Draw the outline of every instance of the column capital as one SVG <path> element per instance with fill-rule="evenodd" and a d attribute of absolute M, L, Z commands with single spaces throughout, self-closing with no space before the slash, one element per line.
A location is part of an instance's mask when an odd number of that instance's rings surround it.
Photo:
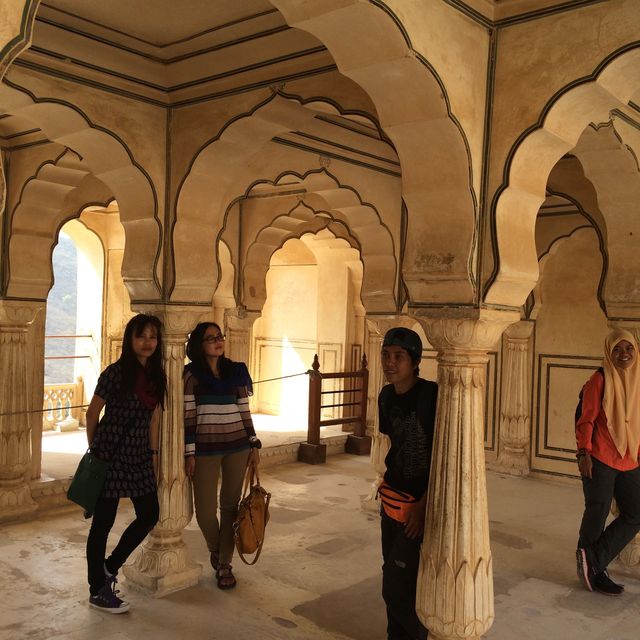
<path fill-rule="evenodd" d="M 520 320 L 520 321 L 510 325 L 504 331 L 506 337 L 512 340 L 521 340 L 526 341 L 531 337 L 535 324 L 534 320 Z"/>
<path fill-rule="evenodd" d="M 204 321 L 212 316 L 212 310 L 210 306 L 192 305 L 160 304 L 148 303 L 140 302 L 133 305 L 132 308 L 135 312 L 151 314 L 156 316 L 163 322 L 165 335 L 180 335 L 185 336 L 200 322 Z"/>
<path fill-rule="evenodd" d="M 425 310 L 418 315 L 414 315 L 415 319 L 421 324 L 431 345 L 440 352 L 455 351 L 481 351 L 485 352 L 493 348 L 501 335 L 506 328 L 520 320 L 520 314 L 516 311 L 507 311 L 491 309 L 463 309 L 453 307 L 436 310 Z"/>
<path fill-rule="evenodd" d="M 248 311 L 244 305 L 240 305 L 236 307 L 226 308 L 224 312 L 224 322 L 227 327 L 236 330 L 243 330 L 250 329 L 256 320 L 261 316 L 261 312 L 257 311 Z"/>
<path fill-rule="evenodd" d="M 407 315 L 394 314 L 390 315 L 378 315 L 366 314 L 365 318 L 370 334 L 376 334 L 382 338 L 389 329 L 400 326 L 408 328 L 416 322 Z"/>
<path fill-rule="evenodd" d="M 8 327 L 26 330 L 34 321 L 39 313 L 45 310 L 47 301 L 23 299 L 0 299 L 0 327 Z"/>

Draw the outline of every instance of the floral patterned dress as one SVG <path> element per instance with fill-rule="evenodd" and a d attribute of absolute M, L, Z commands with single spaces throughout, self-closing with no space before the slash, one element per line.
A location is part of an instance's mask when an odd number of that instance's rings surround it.
<path fill-rule="evenodd" d="M 114 363 L 106 368 L 99 377 L 94 394 L 106 401 L 104 416 L 98 425 L 91 447 L 92 451 L 100 458 L 110 462 L 102 495 L 108 498 L 135 497 L 157 492 L 157 487 L 149 444 L 150 426 L 153 410 L 147 407 L 134 392 L 121 396 L 119 392 L 121 380 L 121 369 L 119 363 Z"/>

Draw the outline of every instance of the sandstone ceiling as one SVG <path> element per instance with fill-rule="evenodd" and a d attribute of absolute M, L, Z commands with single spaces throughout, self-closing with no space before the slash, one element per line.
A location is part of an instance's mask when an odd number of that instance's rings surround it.
<path fill-rule="evenodd" d="M 289 80 L 336 72 L 336 65 L 326 48 L 310 34 L 288 26 L 283 17 L 267 0 L 185 0 L 178 2 L 167 0 L 112 0 L 108 2 L 80 0 L 45 0 L 38 10 L 31 47 L 14 63 L 16 69 L 31 70 L 164 107 L 182 107 L 262 87 L 281 86 Z M 398 174 L 397 157 L 371 120 L 355 115 L 341 115 L 331 108 L 318 117 L 316 130 L 293 132 L 274 141 L 314 153 L 349 155 L 353 161 Z M 0 141 L 4 149 L 17 149 L 46 141 L 44 134 L 25 118 L 0 113 Z M 350 149 L 335 149 L 331 140 L 341 137 L 339 126 L 343 137 L 354 137 L 362 141 Z M 358 87 L 366 113 L 373 111 L 368 97 Z"/>
<path fill-rule="evenodd" d="M 125 0 L 105 2 L 74 0 L 49 0 L 41 5 L 37 15 L 31 47 L 21 55 L 16 64 L 69 78 L 99 87 L 115 89 L 123 94 L 162 106 L 181 106 L 203 100 L 223 96 L 246 87 L 256 87 L 303 74 L 307 75 L 335 70 L 335 63 L 322 43 L 307 33 L 288 27 L 280 13 L 265 0 L 230 1 L 189 0 L 177 3 L 165 0 L 130 3 Z"/>

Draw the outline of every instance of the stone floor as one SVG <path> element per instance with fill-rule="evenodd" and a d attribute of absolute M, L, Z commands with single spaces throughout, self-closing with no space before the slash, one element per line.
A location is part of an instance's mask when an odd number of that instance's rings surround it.
<path fill-rule="evenodd" d="M 368 494 L 374 476 L 366 457 L 335 455 L 324 465 L 282 464 L 263 470 L 263 483 L 273 494 L 271 516 L 264 553 L 257 565 L 249 568 L 236 561 L 237 589 L 224 593 L 215 587 L 201 535 L 193 522 L 183 534 L 193 558 L 204 566 L 199 585 L 158 600 L 134 590 L 123 579 L 121 587 L 132 604 L 132 612 L 116 617 L 87 608 L 84 549 L 88 525 L 77 510 L 48 515 L 34 521 L 0 526 L 0 640 L 151 640 L 200 639 L 382 640 L 385 636 L 384 608 L 380 596 L 380 558 L 377 514 L 362 508 L 362 498 Z M 640 581 L 627 575 L 625 596 L 615 599 L 585 592 L 576 581 L 573 552 L 580 509 L 581 491 L 577 484 L 558 484 L 532 479 L 516 479 L 489 473 L 488 482 L 495 583 L 496 622 L 486 637 L 492 640 L 637 640 L 640 636 Z M 128 505 L 120 512 L 115 529 L 120 532 L 132 515 Z"/>

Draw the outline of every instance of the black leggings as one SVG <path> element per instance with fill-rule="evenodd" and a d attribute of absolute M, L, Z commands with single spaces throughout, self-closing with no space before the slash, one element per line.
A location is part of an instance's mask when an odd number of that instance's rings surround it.
<path fill-rule="evenodd" d="M 136 518 L 123 533 L 118 543 L 109 557 L 105 562 L 106 545 L 109 533 L 115 521 L 119 502 L 119 498 L 108 498 L 101 496 L 96 505 L 86 547 L 88 571 L 88 579 L 91 595 L 95 595 L 104 585 L 106 580 L 104 568 L 105 564 L 109 573 L 116 574 L 120 568 L 135 549 L 144 539 L 157 523 L 159 516 L 159 505 L 156 492 L 130 498 L 134 506 Z"/>
<path fill-rule="evenodd" d="M 416 596 L 420 551 L 423 537 L 409 538 L 405 534 L 404 525 L 391 518 L 382 509 L 381 516 L 381 524 L 383 563 L 383 597 L 387 610 L 387 640 L 423 640 L 427 638 L 427 631 L 418 618 L 416 611 Z"/>
<path fill-rule="evenodd" d="M 603 571 L 607 566 L 624 548 L 640 530 L 640 468 L 624 471 L 620 471 L 593 458 L 592 479 L 582 477 L 585 508 L 580 530 L 578 546 L 586 548 L 589 561 L 596 573 Z M 618 507 L 620 515 L 605 527 L 614 496 Z"/>

